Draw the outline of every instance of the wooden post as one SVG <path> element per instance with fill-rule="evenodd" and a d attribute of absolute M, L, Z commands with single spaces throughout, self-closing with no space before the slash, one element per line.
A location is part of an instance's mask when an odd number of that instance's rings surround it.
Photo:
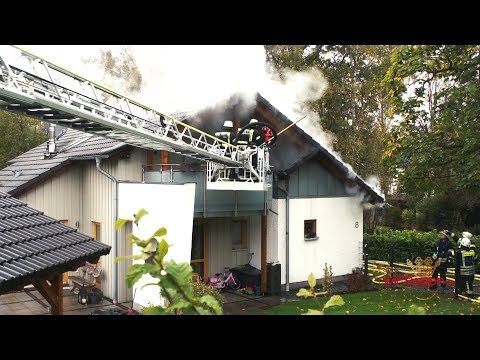
<path fill-rule="evenodd" d="M 41 279 L 37 280 L 32 283 L 34 286 L 51 306 L 51 315 L 63 315 L 63 282 L 62 280 L 63 276 L 60 272 L 60 274 L 56 274 L 49 278 L 50 286 L 45 279 Z"/>
<path fill-rule="evenodd" d="M 262 214 L 261 221 L 261 289 L 262 293 L 267 293 L 267 216 Z"/>

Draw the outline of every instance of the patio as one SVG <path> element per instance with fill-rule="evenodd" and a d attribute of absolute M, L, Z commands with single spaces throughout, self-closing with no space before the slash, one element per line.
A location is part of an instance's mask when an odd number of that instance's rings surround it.
<path fill-rule="evenodd" d="M 0 315 L 50 315 L 49 305 L 40 293 L 32 286 L 26 288 L 22 291 L 5 294 L 0 296 Z M 84 305 L 78 303 L 78 297 L 70 291 L 70 288 L 66 287 L 63 290 L 63 315 L 87 315 L 94 311 L 101 310 L 117 309 L 126 312 L 132 303 L 113 304 L 106 299 L 102 299 L 98 304 Z"/>

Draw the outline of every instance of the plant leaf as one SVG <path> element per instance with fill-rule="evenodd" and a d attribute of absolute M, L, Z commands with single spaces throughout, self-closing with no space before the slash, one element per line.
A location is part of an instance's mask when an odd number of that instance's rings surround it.
<path fill-rule="evenodd" d="M 314 275 L 312 274 L 314 273 L 310 273 L 310 275 L 308 277 L 308 283 L 310 287 L 310 288 L 314 288 L 316 285 L 316 279 Z"/>
<path fill-rule="evenodd" d="M 148 213 L 149 212 L 142 208 L 134 216 L 134 222 L 138 227 L 138 223 L 142 217 L 148 214 Z"/>
<path fill-rule="evenodd" d="M 142 314 L 147 315 L 165 315 L 166 313 L 165 309 L 163 307 L 159 306 L 156 306 L 152 307 L 147 307 L 142 310 Z"/>
<path fill-rule="evenodd" d="M 191 277 L 193 271 L 191 266 L 187 262 L 181 263 L 177 263 L 173 260 L 171 260 L 165 264 L 165 270 L 169 275 L 173 277 L 176 282 L 181 286 L 187 285 Z"/>
<path fill-rule="evenodd" d="M 169 245 L 168 244 L 163 238 L 160 243 L 157 246 L 157 248 L 156 253 L 157 251 L 156 260 L 161 264 L 165 256 L 168 252 Z"/>
<path fill-rule="evenodd" d="M 308 298 L 313 296 L 311 290 L 309 289 L 302 288 L 297 292 L 296 296 L 301 297 Z"/>
<path fill-rule="evenodd" d="M 127 223 L 133 221 L 129 219 L 118 219 L 115 223 L 115 230 L 117 230 L 121 228 Z"/>
<path fill-rule="evenodd" d="M 126 276 L 127 283 L 128 287 L 132 287 L 144 274 L 146 274 L 157 271 L 161 271 L 158 265 L 154 264 L 133 264 L 128 270 Z"/>
<path fill-rule="evenodd" d="M 158 229 L 152 236 L 153 237 L 162 237 L 166 235 L 167 233 L 167 229 L 164 227 L 162 227 Z"/>
<path fill-rule="evenodd" d="M 407 315 L 426 315 L 426 311 L 424 307 L 415 305 L 416 304 L 413 304 L 408 308 Z"/>
<path fill-rule="evenodd" d="M 308 312 L 301 315 L 324 315 L 324 312 L 319 310 L 311 309 L 310 309 L 307 311 Z"/>
<path fill-rule="evenodd" d="M 135 259 L 139 256 L 137 255 L 128 255 L 126 256 L 120 256 L 115 259 L 114 262 L 117 263 L 120 261 L 125 260 L 131 259 Z"/>
<path fill-rule="evenodd" d="M 204 304 L 209 308 L 213 310 L 216 315 L 221 315 L 223 314 L 223 310 L 218 301 L 211 295 L 205 295 L 200 298 L 200 302 Z"/>
<path fill-rule="evenodd" d="M 345 303 L 343 299 L 340 295 L 333 295 L 327 302 L 324 306 L 324 309 L 334 306 L 343 306 Z"/>

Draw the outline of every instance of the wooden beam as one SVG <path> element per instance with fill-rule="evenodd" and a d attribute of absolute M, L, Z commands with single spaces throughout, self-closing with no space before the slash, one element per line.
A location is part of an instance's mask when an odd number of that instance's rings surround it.
<path fill-rule="evenodd" d="M 267 293 L 267 216 L 262 214 L 261 221 L 261 289 L 262 293 Z"/>
<path fill-rule="evenodd" d="M 32 282 L 34 286 L 51 306 L 51 315 L 63 315 L 63 288 L 62 273 L 59 274 L 55 274 L 51 279 L 49 284 L 46 279 L 39 279 Z"/>

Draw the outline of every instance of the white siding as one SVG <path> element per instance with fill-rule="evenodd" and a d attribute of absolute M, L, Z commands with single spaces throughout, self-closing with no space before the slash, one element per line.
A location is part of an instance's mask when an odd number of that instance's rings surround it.
<path fill-rule="evenodd" d="M 81 196 L 82 192 L 81 171 L 78 167 L 68 167 L 65 171 L 54 177 L 49 179 L 23 194 L 17 198 L 26 203 L 31 207 L 42 211 L 47 215 L 59 220 L 68 220 L 68 225 L 75 228 L 77 223 L 81 222 Z"/>
<path fill-rule="evenodd" d="M 291 199 L 289 204 L 290 212 L 289 222 L 290 274 L 289 283 L 306 281 L 308 276 L 312 271 L 316 278 L 322 278 L 325 262 L 331 265 L 334 276 L 344 275 L 351 272 L 354 267 L 362 266 L 363 218 L 363 211 L 361 206 L 355 198 L 347 197 L 336 198 Z M 270 213 L 269 217 L 278 217 L 278 222 L 273 219 L 268 222 L 268 232 L 273 236 L 277 235 L 278 242 L 268 236 L 272 243 L 272 250 L 276 247 L 278 251 L 277 260 L 281 263 L 282 277 L 282 284 L 285 284 L 285 200 L 274 200 L 273 207 L 279 216 Z M 304 241 L 304 220 L 316 219 L 318 240 Z M 358 221 L 358 227 L 354 226 Z"/>
<path fill-rule="evenodd" d="M 92 221 L 100 223 L 100 241 L 113 247 L 109 255 L 103 256 L 100 259 L 102 270 L 102 275 L 99 279 L 104 296 L 113 299 L 113 274 L 114 264 L 113 231 L 114 227 L 113 218 L 113 201 L 112 192 L 114 187 L 111 180 L 100 173 L 96 168 L 95 161 L 83 162 L 83 175 L 81 179 L 83 184 L 82 205 L 82 220 L 80 223 L 80 231 L 88 235 L 92 236 Z M 112 173 L 112 162 L 102 161 L 101 167 L 109 173 Z"/>

